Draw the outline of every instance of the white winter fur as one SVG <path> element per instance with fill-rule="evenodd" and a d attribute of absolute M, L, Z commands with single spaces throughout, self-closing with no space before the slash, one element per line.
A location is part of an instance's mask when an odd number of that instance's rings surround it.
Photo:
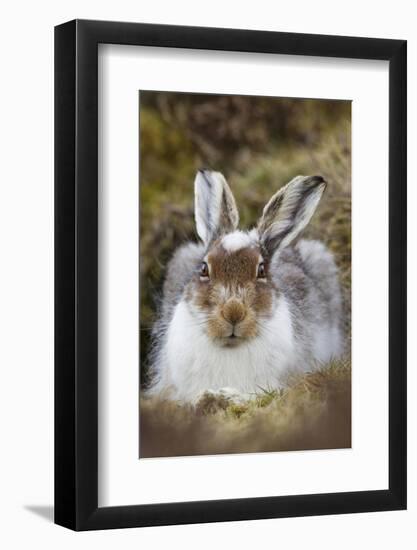
<path fill-rule="evenodd" d="M 332 255 L 326 247 L 321 242 L 312 240 L 306 240 L 302 239 L 297 243 L 296 247 L 300 254 L 304 264 L 309 270 L 316 273 L 316 283 L 318 286 L 325 285 L 330 296 L 329 308 L 335 312 L 340 312 L 342 308 L 342 302 L 337 280 L 337 270 Z M 330 323 L 324 323 L 315 327 L 315 336 L 313 340 L 313 354 L 316 361 L 323 363 L 328 362 L 330 359 L 339 357 L 343 352 L 343 339 L 338 317 L 331 319 Z M 333 281 L 338 286 L 334 289 L 328 289 L 328 280 L 323 280 L 322 275 L 323 270 L 327 272 L 328 276 L 333 274 L 329 271 L 333 265 L 334 273 Z"/>
<path fill-rule="evenodd" d="M 193 400 L 204 391 L 210 389 L 232 388 L 246 395 L 258 393 L 263 389 L 272 389 L 282 385 L 289 369 L 293 368 L 298 359 L 289 310 L 286 300 L 282 298 L 276 306 L 274 316 L 265 322 L 258 337 L 234 349 L 217 346 L 207 335 L 202 326 L 198 314 L 191 312 L 187 304 L 181 301 L 177 306 L 168 330 L 160 379 L 154 388 L 154 392 L 167 391 L 172 398 L 187 401 Z"/>
<path fill-rule="evenodd" d="M 226 235 L 222 239 L 222 245 L 224 249 L 228 252 L 235 252 L 246 247 L 250 246 L 254 242 L 248 233 L 241 231 L 235 231 L 231 233 Z"/>
<path fill-rule="evenodd" d="M 194 185 L 195 193 L 195 219 L 197 232 L 202 241 L 207 245 L 212 239 L 218 228 L 222 211 L 222 207 L 226 202 L 230 225 L 229 229 L 235 229 L 239 222 L 239 217 L 234 197 L 222 173 L 205 170 L 199 170 L 196 176 Z"/>

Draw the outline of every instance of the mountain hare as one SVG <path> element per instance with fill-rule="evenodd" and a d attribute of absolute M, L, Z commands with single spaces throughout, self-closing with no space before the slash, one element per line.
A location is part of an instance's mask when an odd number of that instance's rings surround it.
<path fill-rule="evenodd" d="M 239 215 L 232 192 L 222 174 L 200 169 L 195 180 L 195 222 L 201 244 L 187 243 L 176 251 L 167 268 L 160 314 L 153 331 L 153 347 L 150 357 L 151 384 L 147 392 L 186 402 L 194 402 L 207 392 L 238 400 L 249 398 L 262 390 L 283 387 L 289 375 L 309 371 L 317 365 L 340 355 L 343 351 L 341 313 L 341 297 L 336 266 L 331 254 L 321 242 L 304 240 L 290 245 L 309 222 L 327 185 L 321 176 L 296 177 L 276 193 L 265 206 L 257 227 L 247 232 L 237 230 Z"/>

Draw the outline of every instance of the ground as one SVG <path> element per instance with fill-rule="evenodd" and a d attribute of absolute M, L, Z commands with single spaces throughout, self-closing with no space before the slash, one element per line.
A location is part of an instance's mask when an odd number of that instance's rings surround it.
<path fill-rule="evenodd" d="M 221 400 L 208 397 L 196 407 L 157 399 L 142 399 L 140 412 L 141 438 L 140 457 L 163 456 L 204 455 L 208 454 L 340 448 L 351 447 L 351 374 L 349 361 L 338 361 L 322 367 L 317 371 L 295 379 L 287 389 L 273 392 L 261 392 L 252 400 L 244 404 L 234 404 L 225 399 Z"/>

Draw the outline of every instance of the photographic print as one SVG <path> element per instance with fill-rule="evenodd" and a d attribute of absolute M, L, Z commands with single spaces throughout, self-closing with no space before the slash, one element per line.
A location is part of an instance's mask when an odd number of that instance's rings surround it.
<path fill-rule="evenodd" d="M 284 98 L 147 91 L 139 91 L 140 172 L 140 336 L 139 457 L 188 456 L 227 453 L 268 452 L 347 448 L 351 446 L 351 104 L 349 100 Z"/>
<path fill-rule="evenodd" d="M 397 510 L 407 508 L 406 247 L 407 42 L 400 40 L 102 21 L 72 20 L 55 28 L 55 454 L 55 523 L 77 531 Z M 356 234 L 351 255 L 351 227 Z M 356 421 L 352 427 L 352 402 Z"/>

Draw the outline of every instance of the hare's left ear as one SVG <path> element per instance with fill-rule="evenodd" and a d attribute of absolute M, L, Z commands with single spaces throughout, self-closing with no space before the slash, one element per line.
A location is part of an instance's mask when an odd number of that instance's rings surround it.
<path fill-rule="evenodd" d="M 286 246 L 306 227 L 317 207 L 326 186 L 324 179 L 320 176 L 297 176 L 275 194 L 266 205 L 261 218 L 258 223 L 258 232 L 262 244 L 270 254 Z"/>
<path fill-rule="evenodd" d="M 194 185 L 195 189 L 195 217 L 197 232 L 202 241 L 207 245 L 220 235 L 234 230 L 238 227 L 239 216 L 234 197 L 225 179 L 221 173 L 207 170 L 199 170 L 196 176 Z"/>

